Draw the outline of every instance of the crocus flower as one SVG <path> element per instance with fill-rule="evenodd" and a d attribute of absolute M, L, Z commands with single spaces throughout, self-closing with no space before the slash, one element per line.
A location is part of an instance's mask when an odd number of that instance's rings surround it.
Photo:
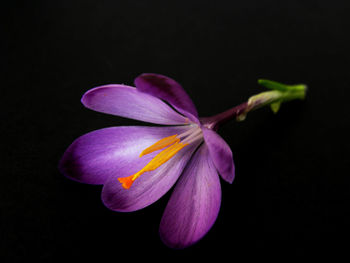
<path fill-rule="evenodd" d="M 242 119 L 248 111 L 268 103 L 276 105 L 285 99 L 280 96 L 257 96 L 249 101 L 218 115 L 208 118 L 199 118 L 197 111 L 191 99 L 177 82 L 165 76 L 154 74 L 143 74 L 135 79 L 135 87 L 123 85 L 105 85 L 87 91 L 83 96 L 81 102 L 88 108 L 96 111 L 151 123 L 165 125 L 160 127 L 140 126 L 115 127 L 105 128 L 88 133 L 78 138 L 68 147 L 59 164 L 60 171 L 69 178 L 82 183 L 102 185 L 102 202 L 112 211 L 129 212 L 139 210 L 152 204 L 175 186 L 160 223 L 160 237 L 167 246 L 174 248 L 182 248 L 192 245 L 203 237 L 210 229 L 218 216 L 221 200 L 221 189 L 219 176 L 228 183 L 232 183 L 235 176 L 234 164 L 230 147 L 216 132 L 219 125 L 234 117 Z"/>

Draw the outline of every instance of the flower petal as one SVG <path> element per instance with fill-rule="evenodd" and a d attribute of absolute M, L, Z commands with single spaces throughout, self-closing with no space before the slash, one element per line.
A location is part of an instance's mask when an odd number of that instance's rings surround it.
<path fill-rule="evenodd" d="M 152 123 L 170 125 L 183 124 L 188 123 L 187 119 L 183 116 L 175 111 L 164 102 L 157 98 L 139 91 L 134 87 L 123 85 L 116 85 L 112 84 L 98 87 L 87 91 L 83 96 L 81 102 L 88 108 L 100 112 L 148 122 Z"/>
<path fill-rule="evenodd" d="M 137 178 L 129 189 L 124 189 L 116 178 L 129 176 L 142 169 L 146 163 L 128 165 L 125 169 L 120 170 L 116 175 L 110 177 L 105 184 L 102 191 L 102 200 L 107 207 L 112 210 L 122 212 L 129 212 L 141 209 L 155 202 L 161 197 L 174 185 L 197 146 L 193 144 L 182 149 L 173 157 L 155 170 L 143 174 L 138 178 Z"/>
<path fill-rule="evenodd" d="M 232 152 L 230 148 L 224 140 L 217 133 L 212 130 L 202 127 L 203 136 L 208 147 L 210 155 L 214 163 L 216 168 L 223 179 L 231 184 L 233 182 L 235 175 L 235 169 Z"/>
<path fill-rule="evenodd" d="M 220 181 L 216 170 L 209 155 L 207 146 L 203 144 L 193 157 L 185 169 L 183 174 L 177 184 L 163 215 L 160 225 L 160 236 L 163 242 L 168 246 L 174 248 L 184 248 L 191 245 L 199 240 L 210 230 L 216 219 L 220 208 L 221 198 L 221 192 Z"/>
<path fill-rule="evenodd" d="M 144 73 L 137 77 L 134 82 L 138 90 L 159 98 L 167 102 L 174 107 L 174 108 L 194 122 L 199 124 L 198 118 L 198 114 L 194 104 L 191 99 L 179 83 L 172 79 L 168 77 L 162 75 L 149 73 Z"/>
<path fill-rule="evenodd" d="M 127 127 L 114 127 L 97 130 L 86 134 L 75 140 L 68 148 L 64 154 L 60 162 L 59 167 L 62 173 L 69 178 L 79 182 L 91 184 L 102 184 L 112 175 L 123 174 L 131 168 L 141 166 L 156 153 L 150 154 L 143 158 L 139 158 L 139 154 L 146 148 L 162 138 L 175 134 L 183 133 L 188 128 L 187 126 L 163 127 L 151 127 L 129 126 Z"/>

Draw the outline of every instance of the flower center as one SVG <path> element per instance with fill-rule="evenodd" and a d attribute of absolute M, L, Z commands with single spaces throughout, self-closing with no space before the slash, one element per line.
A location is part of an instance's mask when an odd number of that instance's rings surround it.
<path fill-rule="evenodd" d="M 183 148 L 188 145 L 203 138 L 202 133 L 200 128 L 196 124 L 196 126 L 179 135 L 175 134 L 164 138 L 158 141 L 149 147 L 145 149 L 140 153 L 140 157 L 158 150 L 165 149 L 160 152 L 145 166 L 141 170 L 130 176 L 126 177 L 121 177 L 117 179 L 122 185 L 123 189 L 129 189 L 135 180 L 145 172 L 153 171 L 169 160 Z"/>

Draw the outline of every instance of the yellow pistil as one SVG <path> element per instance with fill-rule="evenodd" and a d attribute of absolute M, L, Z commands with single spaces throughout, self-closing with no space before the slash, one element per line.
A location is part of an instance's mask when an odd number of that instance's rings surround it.
<path fill-rule="evenodd" d="M 146 166 L 136 173 L 132 175 L 131 176 L 118 178 L 118 181 L 122 184 L 122 188 L 129 189 L 134 181 L 141 175 L 145 172 L 153 171 L 159 167 L 170 159 L 179 151 L 184 147 L 188 145 L 187 143 L 183 143 L 179 142 L 179 139 L 177 139 L 174 144 L 173 144 L 156 155 Z M 155 148 L 162 149 L 158 147 L 162 144 L 166 146 L 161 147 L 163 148 L 169 145 L 169 143 L 168 144 L 164 142 L 160 143 L 163 139 L 162 139 L 150 147 L 145 150 L 145 151 L 150 148 L 154 147 L 154 149 L 158 150 Z M 169 139 L 172 136 L 165 138 L 164 139 L 168 138 L 170 143 L 170 141 L 173 139 Z M 153 150 L 149 152 L 156 151 L 154 150 Z"/>
<path fill-rule="evenodd" d="M 142 151 L 140 155 L 140 157 L 144 156 L 145 155 L 153 152 L 164 148 L 174 143 L 179 142 L 181 141 L 179 140 L 181 139 L 177 138 L 177 134 L 167 137 L 164 138 L 156 142 L 156 143 Z"/>

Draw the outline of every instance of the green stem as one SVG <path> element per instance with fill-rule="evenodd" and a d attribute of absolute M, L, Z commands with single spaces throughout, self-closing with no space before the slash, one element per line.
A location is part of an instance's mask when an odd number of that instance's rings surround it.
<path fill-rule="evenodd" d="M 216 130 L 222 125 L 230 120 L 234 118 L 239 121 L 244 120 L 248 112 L 252 111 L 265 106 L 270 106 L 273 112 L 275 113 L 279 110 L 281 103 L 292 100 L 297 99 L 304 99 L 306 94 L 307 86 L 302 84 L 294 85 L 287 85 L 273 81 L 263 79 L 259 79 L 258 83 L 272 90 L 270 91 L 263 92 L 249 98 L 248 101 L 241 104 L 226 111 L 211 117 L 206 117 L 201 119 L 202 124 L 208 128 Z"/>

